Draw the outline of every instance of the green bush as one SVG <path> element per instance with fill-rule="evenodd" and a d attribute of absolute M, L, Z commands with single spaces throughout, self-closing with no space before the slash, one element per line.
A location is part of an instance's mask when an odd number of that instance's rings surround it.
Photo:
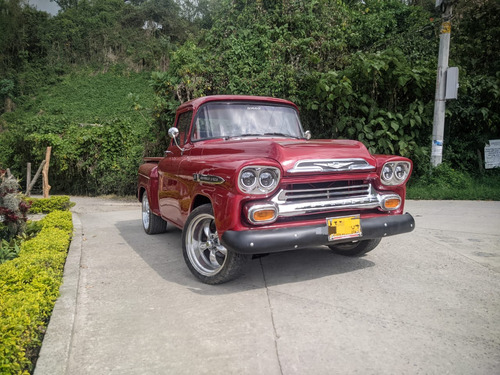
<path fill-rule="evenodd" d="M 46 216 L 41 222 L 44 228 L 57 228 L 66 231 L 72 231 L 73 226 L 72 225 L 71 216 L 71 212 L 67 211 L 54 211 Z"/>
<path fill-rule="evenodd" d="M 2 239 L 0 243 L 0 264 L 4 263 L 17 257 L 20 251 L 20 240 L 14 239 L 9 242 L 4 239 Z"/>
<path fill-rule="evenodd" d="M 21 244 L 19 257 L 0 265 L 0 374 L 27 374 L 33 370 L 36 357 L 52 310 L 59 293 L 59 289 L 62 279 L 63 269 L 72 233 L 71 212 L 54 211 L 41 220 L 43 228 L 36 237 Z"/>
<path fill-rule="evenodd" d="M 472 178 L 467 174 L 462 171 L 457 170 L 453 168 L 447 163 L 443 163 L 438 166 L 430 170 L 430 172 L 420 178 L 420 184 L 424 184 L 428 186 L 432 186 L 438 188 L 450 189 L 453 188 L 460 188 L 464 189 L 469 188 L 472 184 Z"/>
<path fill-rule="evenodd" d="M 482 172 L 484 173 L 473 176 L 466 172 L 454 169 L 448 163 L 444 163 L 433 169 L 432 169 L 422 176 L 415 178 L 411 177 L 407 193 L 407 199 L 468 200 L 500 200 L 500 169 Z"/>
<path fill-rule="evenodd" d="M 68 210 L 76 204 L 70 201 L 69 196 L 52 196 L 49 198 L 26 198 L 26 200 L 31 202 L 31 206 L 29 212 L 34 214 L 39 213 L 48 213 L 57 210 L 65 211 Z"/>
<path fill-rule="evenodd" d="M 17 170 L 17 175 L 24 175 L 24 169 L 27 162 L 38 163 L 44 159 L 46 147 L 51 146 L 52 151 L 49 174 L 49 180 L 54 192 L 88 195 L 110 194 L 127 195 L 134 194 L 138 168 L 142 160 L 144 149 L 142 145 L 143 139 L 148 137 L 149 132 L 138 126 L 129 119 L 117 119 L 96 124 L 71 124 L 61 123 L 59 129 L 55 129 L 55 125 L 48 119 L 18 123 L 8 132 L 0 133 L 0 142 L 5 142 L 8 149 L 3 156 L 0 149 L 0 162 L 14 166 Z"/>

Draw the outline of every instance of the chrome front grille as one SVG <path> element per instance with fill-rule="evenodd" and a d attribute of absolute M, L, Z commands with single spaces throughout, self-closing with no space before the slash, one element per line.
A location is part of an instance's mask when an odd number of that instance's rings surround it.
<path fill-rule="evenodd" d="M 344 181 L 340 182 L 301 184 L 288 185 L 277 194 L 272 200 L 279 209 L 279 217 L 287 217 L 325 212 L 340 211 L 354 209 L 371 209 L 381 207 L 381 202 L 387 196 L 377 193 L 370 183 L 366 183 L 362 181 Z"/>
<path fill-rule="evenodd" d="M 314 187 L 314 184 L 309 185 L 305 184 L 297 186 L 292 186 L 291 189 L 282 190 L 277 198 L 281 201 L 290 203 L 291 202 L 312 201 L 317 200 L 344 199 L 357 196 L 370 194 L 372 185 L 359 183 L 345 186 L 336 186 Z M 308 189 L 307 186 L 311 186 Z"/>

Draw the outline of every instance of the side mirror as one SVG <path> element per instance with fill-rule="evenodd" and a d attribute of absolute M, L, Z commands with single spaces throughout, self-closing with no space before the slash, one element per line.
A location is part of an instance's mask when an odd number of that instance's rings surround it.
<path fill-rule="evenodd" d="M 310 140 L 312 136 L 311 132 L 308 130 L 306 131 L 305 131 L 304 135 L 307 140 Z"/>
<path fill-rule="evenodd" d="M 168 131 L 168 133 L 169 137 L 174 139 L 178 137 L 179 133 L 179 130 L 175 127 L 171 127 Z"/>
<path fill-rule="evenodd" d="M 168 135 L 172 138 L 174 142 L 177 147 L 181 152 L 182 154 L 184 151 L 184 149 L 179 146 L 178 140 L 179 132 L 178 128 L 174 127 L 171 127 L 168 131 Z"/>

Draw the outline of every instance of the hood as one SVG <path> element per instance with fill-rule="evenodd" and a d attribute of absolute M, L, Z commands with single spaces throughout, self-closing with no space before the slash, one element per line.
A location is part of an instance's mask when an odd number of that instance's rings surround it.
<path fill-rule="evenodd" d="M 323 161 L 323 165 L 328 161 L 343 159 L 361 159 L 365 160 L 368 167 L 376 165 L 375 159 L 361 142 L 349 140 L 317 140 L 273 139 L 254 138 L 250 139 L 239 139 L 219 140 L 205 143 L 203 147 L 203 155 L 226 155 L 231 159 L 244 159 L 248 160 L 252 159 L 267 158 L 275 160 L 281 164 L 285 173 L 286 174 L 297 166 L 297 163 L 306 160 Z M 307 165 L 300 168 L 306 172 L 314 172 L 310 168 L 307 171 Z M 331 163 L 329 167 L 339 167 L 332 165 Z"/>

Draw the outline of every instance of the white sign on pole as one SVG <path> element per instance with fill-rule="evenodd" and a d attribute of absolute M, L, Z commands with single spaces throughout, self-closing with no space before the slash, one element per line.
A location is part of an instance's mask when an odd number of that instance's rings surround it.
<path fill-rule="evenodd" d="M 500 167 L 500 140 L 490 140 L 488 145 L 485 146 L 485 169 L 489 169 L 496 168 Z"/>
<path fill-rule="evenodd" d="M 446 100 L 453 99 L 457 99 L 458 95 L 459 81 L 459 72 L 458 67 L 449 67 L 446 72 L 446 85 L 445 98 Z"/>

